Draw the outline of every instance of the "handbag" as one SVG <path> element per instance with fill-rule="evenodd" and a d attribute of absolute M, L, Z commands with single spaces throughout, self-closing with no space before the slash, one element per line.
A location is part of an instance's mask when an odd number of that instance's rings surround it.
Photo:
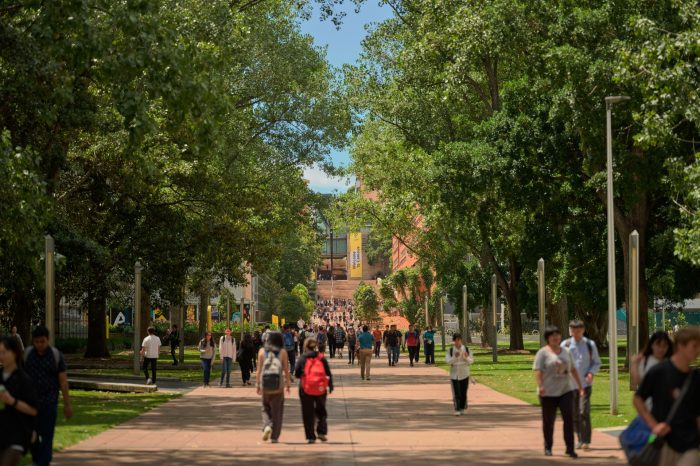
<path fill-rule="evenodd" d="M 661 450 L 665 442 L 664 438 L 656 437 L 643 419 L 638 415 L 627 428 L 623 432 L 620 436 L 620 442 L 623 449 L 631 466 L 657 466 L 659 462 Z M 688 375 L 682 387 L 681 392 L 674 402 L 666 418 L 665 423 L 670 424 L 689 389 L 693 378 L 692 370 Z"/>

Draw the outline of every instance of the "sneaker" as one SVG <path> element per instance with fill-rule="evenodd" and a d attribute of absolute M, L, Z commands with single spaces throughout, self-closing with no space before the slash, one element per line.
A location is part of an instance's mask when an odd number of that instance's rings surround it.
<path fill-rule="evenodd" d="M 225 388 L 226 387 L 227 388 L 231 388 L 232 387 L 231 384 L 226 384 Z"/>
<path fill-rule="evenodd" d="M 266 441 L 270 438 L 272 431 L 271 427 L 270 426 L 266 426 L 263 430 L 262 440 L 265 441 Z"/>
<path fill-rule="evenodd" d="M 577 459 L 578 457 L 578 455 L 573 451 L 565 453 L 568 454 L 566 455 L 573 459 Z"/>
<path fill-rule="evenodd" d="M 307 439 L 307 443 L 310 444 L 314 444 L 316 440 L 314 439 Z"/>
<path fill-rule="evenodd" d="M 576 449 L 582 449 L 583 443 L 584 442 L 579 441 L 576 446 Z"/>
<path fill-rule="evenodd" d="M 365 380 L 365 377 L 361 377 L 361 380 Z"/>
<path fill-rule="evenodd" d="M 412 361 L 410 364 L 410 367 L 413 367 L 414 365 Z"/>
<path fill-rule="evenodd" d="M 551 449 L 545 449 L 544 453 L 546 457 L 547 456 L 552 456 L 552 452 Z"/>
<path fill-rule="evenodd" d="M 323 442 L 326 442 L 327 440 L 327 436 L 322 434 L 320 434 L 316 437 Z"/>
<path fill-rule="evenodd" d="M 463 410 L 458 411 L 460 412 L 460 415 L 464 415 L 465 413 L 465 411 Z"/>
<path fill-rule="evenodd" d="M 372 380 L 368 377 L 365 379 L 368 381 Z"/>
<path fill-rule="evenodd" d="M 150 378 L 148 378 L 146 382 L 146 385 L 152 385 L 153 383 L 152 379 Z"/>
<path fill-rule="evenodd" d="M 219 388 L 223 387 L 223 383 L 221 382 L 219 382 L 218 385 Z"/>
<path fill-rule="evenodd" d="M 591 450 L 590 449 L 590 444 L 588 443 L 583 443 L 581 449 L 585 451 Z"/>
<path fill-rule="evenodd" d="M 456 416 L 460 416 L 461 414 L 461 412 L 459 411 L 455 411 L 454 414 Z"/>
<path fill-rule="evenodd" d="M 271 443 L 276 444 L 280 441 L 277 439 L 271 439 Z"/>

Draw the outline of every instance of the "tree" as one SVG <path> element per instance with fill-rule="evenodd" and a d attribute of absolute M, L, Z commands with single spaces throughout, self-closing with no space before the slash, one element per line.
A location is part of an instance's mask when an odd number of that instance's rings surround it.
<path fill-rule="evenodd" d="M 354 311 L 356 317 L 365 322 L 372 322 L 379 319 L 378 309 L 379 307 L 379 300 L 376 292 L 372 286 L 363 282 L 360 282 L 353 295 L 353 299 L 355 304 Z"/>

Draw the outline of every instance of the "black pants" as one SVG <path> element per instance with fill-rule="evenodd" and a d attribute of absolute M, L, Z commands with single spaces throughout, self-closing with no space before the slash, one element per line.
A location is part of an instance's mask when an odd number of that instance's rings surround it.
<path fill-rule="evenodd" d="M 178 348 L 179 347 L 174 344 L 171 344 L 171 355 L 173 360 L 173 364 L 177 366 L 178 362 L 176 355 L 176 351 Z"/>
<path fill-rule="evenodd" d="M 434 355 L 434 343 L 430 343 L 432 344 L 424 344 L 425 362 L 427 364 L 435 364 Z"/>
<path fill-rule="evenodd" d="M 585 393 L 582 400 L 578 392 L 574 390 L 574 429 L 578 436 L 578 442 L 590 444 L 591 442 L 592 430 L 590 414 L 592 387 L 585 387 Z"/>
<path fill-rule="evenodd" d="M 349 345 L 348 352 L 348 360 L 350 364 L 354 364 L 356 356 L 356 351 L 354 347 L 355 346 L 351 347 Z"/>
<path fill-rule="evenodd" d="M 152 376 L 150 377 L 154 385 L 156 382 L 157 362 L 157 358 L 148 358 L 144 357 L 143 365 L 143 369 L 146 379 L 150 378 L 149 377 L 148 367 L 150 363 L 151 368 Z"/>
<path fill-rule="evenodd" d="M 289 363 L 290 365 L 290 371 L 292 375 L 294 374 L 296 362 L 296 354 L 295 350 L 287 350 Z"/>
<path fill-rule="evenodd" d="M 30 449 L 34 463 L 40 466 L 49 466 L 52 460 L 52 449 L 55 430 L 55 426 L 57 418 L 57 404 L 50 404 L 46 406 L 39 406 L 38 410 L 38 414 L 35 418 L 34 429 L 41 440 L 30 446 Z"/>
<path fill-rule="evenodd" d="M 381 342 L 382 341 L 375 341 L 374 346 L 374 356 L 378 358 L 380 356 Z"/>
<path fill-rule="evenodd" d="M 245 383 L 249 381 L 250 381 L 252 364 L 251 362 L 244 359 L 244 360 L 240 361 L 240 365 L 242 377 L 242 382 Z"/>
<path fill-rule="evenodd" d="M 330 358 L 334 358 L 335 356 L 336 350 L 336 346 L 334 338 L 330 338 L 329 341 Z"/>
<path fill-rule="evenodd" d="M 543 432 L 545 444 L 545 449 L 551 450 L 553 445 L 553 434 L 554 426 L 558 407 L 561 412 L 564 423 L 563 433 L 566 446 L 566 452 L 570 453 L 574 451 L 574 431 L 573 427 L 574 413 L 574 392 L 570 391 L 565 394 L 558 397 L 540 397 L 542 410 Z"/>
<path fill-rule="evenodd" d="M 408 346 L 409 361 L 412 365 L 414 361 L 418 363 L 419 355 L 419 354 L 417 346 Z"/>
<path fill-rule="evenodd" d="M 461 380 L 451 380 L 452 387 L 453 401 L 455 411 L 461 411 L 467 409 L 467 392 L 469 384 L 469 376 L 465 379 Z"/>
<path fill-rule="evenodd" d="M 327 395 L 316 396 L 308 395 L 300 388 L 299 393 L 300 397 L 305 435 L 307 440 L 316 440 L 316 434 L 321 435 L 327 435 L 328 430 L 327 423 L 326 401 Z"/>

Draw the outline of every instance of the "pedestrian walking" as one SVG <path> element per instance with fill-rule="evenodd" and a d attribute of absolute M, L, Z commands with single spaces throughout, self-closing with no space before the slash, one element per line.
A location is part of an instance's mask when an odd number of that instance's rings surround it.
<path fill-rule="evenodd" d="M 333 379 L 329 365 L 323 354 L 317 351 L 317 341 L 309 337 L 305 343 L 303 353 L 296 364 L 294 375 L 300 380 L 299 391 L 305 435 L 308 443 L 315 443 L 317 438 L 323 442 L 327 441 L 328 430 L 326 405 L 327 395 L 333 392 Z"/>
<path fill-rule="evenodd" d="M 450 377 L 452 389 L 454 407 L 456 416 L 463 415 L 467 407 L 467 394 L 469 383 L 470 370 L 469 366 L 474 362 L 473 357 L 467 347 L 463 344 L 461 334 L 457 333 L 453 335 L 453 345 L 446 354 L 446 362 L 450 367 Z"/>
<path fill-rule="evenodd" d="M 317 335 L 316 333 L 316 337 L 318 345 L 318 351 L 322 353 L 325 353 L 328 342 L 327 332 L 326 329 L 325 325 L 324 325 L 319 328 Z"/>
<path fill-rule="evenodd" d="M 590 414 L 590 402 L 594 377 L 598 372 L 601 366 L 601 362 L 595 342 L 584 336 L 584 323 L 579 319 L 571 321 L 569 325 L 571 337 L 560 344 L 570 351 L 582 384 L 584 388 L 584 394 L 581 398 L 574 390 L 574 429 L 578 437 L 577 448 L 585 450 L 590 449 L 592 430 Z"/>
<path fill-rule="evenodd" d="M 376 326 L 375 330 L 372 333 L 375 341 L 374 342 L 374 357 L 379 359 L 381 347 L 382 341 L 382 333 L 379 326 Z"/>
<path fill-rule="evenodd" d="M 342 326 L 338 323 L 334 332 L 336 351 L 339 358 L 343 358 L 343 350 L 345 345 L 346 339 L 346 333 Z"/>
<path fill-rule="evenodd" d="M 434 332 L 432 328 L 433 327 L 429 327 L 423 334 L 423 342 L 425 358 L 425 365 L 435 365 L 434 356 L 434 351 L 435 347 L 434 338 Z"/>
<path fill-rule="evenodd" d="M 674 335 L 674 353 L 670 358 L 658 363 L 648 371 L 635 395 L 633 402 L 636 409 L 656 437 L 663 439 L 658 466 L 700 466 L 700 396 L 700 370 L 690 368 L 700 354 L 700 327 L 695 326 L 678 330 Z M 650 410 L 646 402 L 649 398 L 653 402 Z"/>
<path fill-rule="evenodd" d="M 253 370 L 257 370 L 257 356 L 259 351 L 263 346 L 261 334 L 259 330 L 255 330 L 253 336 L 253 341 L 255 350 L 254 355 L 252 359 L 252 364 Z"/>
<path fill-rule="evenodd" d="M 287 352 L 283 347 L 283 341 L 282 334 L 278 332 L 270 332 L 264 346 L 258 353 L 256 380 L 257 393 L 262 396 L 263 441 L 271 440 L 272 443 L 277 443 L 282 429 L 284 406 L 284 391 L 290 392 L 291 377 Z"/>
<path fill-rule="evenodd" d="M 0 338 L 0 363 L 2 367 L 0 382 L 0 466 L 18 466 L 29 449 L 38 409 L 37 395 L 34 388 L 37 382 L 31 380 L 28 374 L 21 368 L 23 355 L 19 341 L 11 336 Z"/>
<path fill-rule="evenodd" d="M 216 348 L 211 331 L 207 331 L 204 336 L 200 341 L 198 347 L 200 355 L 200 361 L 203 372 L 203 387 L 210 387 L 210 379 L 213 362 L 216 352 Z"/>
<path fill-rule="evenodd" d="M 38 413 L 34 421 L 34 429 L 40 439 L 31 446 L 31 451 L 34 464 L 44 466 L 48 465 L 52 462 L 53 441 L 57 416 L 59 391 L 62 395 L 64 417 L 69 420 L 73 414 L 69 389 L 66 364 L 62 353 L 56 348 L 49 345 L 49 330 L 44 326 L 37 326 L 32 333 L 32 346 L 27 347 L 24 354 L 23 369 L 32 381 L 36 391 Z M 159 338 L 154 338 L 160 343 Z"/>
<path fill-rule="evenodd" d="M 330 356 L 331 359 L 335 357 L 336 351 L 335 329 L 336 328 L 331 325 L 328 330 L 328 344 Z"/>
<path fill-rule="evenodd" d="M 284 327 L 283 337 L 284 347 L 287 353 L 290 367 L 290 373 L 294 371 L 296 360 L 296 345 L 294 339 L 294 334 L 292 328 L 292 324 L 286 324 Z"/>
<path fill-rule="evenodd" d="M 357 337 L 354 327 L 349 327 L 347 333 L 348 355 L 348 365 L 354 365 L 355 360 L 357 352 Z"/>
<path fill-rule="evenodd" d="M 409 325 L 409 330 L 405 334 L 405 342 L 408 349 L 409 358 L 410 366 L 413 367 L 415 362 L 413 361 L 418 362 L 419 357 L 419 353 L 417 347 L 419 339 L 419 335 L 414 329 L 414 325 Z"/>
<path fill-rule="evenodd" d="M 18 340 L 22 354 L 24 353 L 25 349 L 23 341 L 20 334 L 18 332 L 17 326 L 12 326 L 10 336 L 13 337 Z"/>
<path fill-rule="evenodd" d="M 256 356 L 254 343 L 250 333 L 246 332 L 243 337 L 240 347 L 236 354 L 239 365 L 241 369 L 242 385 L 251 385 L 250 379 L 253 366 L 252 361 Z"/>
<path fill-rule="evenodd" d="M 578 386 L 579 396 L 584 397 L 584 389 L 570 351 L 566 348 L 561 346 L 561 331 L 555 326 L 546 327 L 544 335 L 547 344 L 538 350 L 533 366 L 542 412 L 544 443 L 546 456 L 552 456 L 553 438 L 554 425 L 558 407 L 562 416 L 564 426 L 563 430 L 566 447 L 566 454 L 572 458 L 578 457 L 574 450 L 574 388 Z"/>
<path fill-rule="evenodd" d="M 390 330 L 386 333 L 385 342 L 385 346 L 387 349 L 388 358 L 389 362 L 389 366 L 395 366 L 398 364 L 402 339 L 401 333 L 397 330 L 396 325 L 391 325 Z"/>
<path fill-rule="evenodd" d="M 171 356 L 173 360 L 173 366 L 178 366 L 178 360 L 176 356 L 176 352 L 179 347 L 180 341 L 179 332 L 177 324 L 173 324 L 171 328 L 169 329 L 167 337 L 167 341 L 170 347 L 171 351 Z"/>
<path fill-rule="evenodd" d="M 222 370 L 219 385 L 221 388 L 224 384 L 224 377 L 225 379 L 225 384 L 226 388 L 231 388 L 230 379 L 230 374 L 232 369 L 232 365 L 237 353 L 237 343 L 234 337 L 232 337 L 230 328 L 226 328 L 224 335 L 220 337 L 219 346 L 219 353 L 222 366 Z"/>
<path fill-rule="evenodd" d="M 143 359 L 143 369 L 147 385 L 156 385 L 157 363 L 161 346 L 161 340 L 155 334 L 155 328 L 151 326 L 147 330 L 147 336 L 143 339 L 140 352 Z M 149 378 L 149 365 L 151 370 L 151 375 Z"/>
<path fill-rule="evenodd" d="M 636 389 L 640 386 L 643 379 L 650 369 L 661 362 L 670 358 L 673 353 L 673 343 L 668 335 L 665 331 L 658 331 L 651 335 L 643 351 L 632 357 L 630 365 L 630 375 L 632 386 Z"/>
<path fill-rule="evenodd" d="M 370 369 L 373 350 L 375 343 L 375 336 L 369 332 L 369 327 L 365 325 L 358 337 L 359 354 L 359 358 L 361 377 L 362 380 L 370 380 Z"/>

